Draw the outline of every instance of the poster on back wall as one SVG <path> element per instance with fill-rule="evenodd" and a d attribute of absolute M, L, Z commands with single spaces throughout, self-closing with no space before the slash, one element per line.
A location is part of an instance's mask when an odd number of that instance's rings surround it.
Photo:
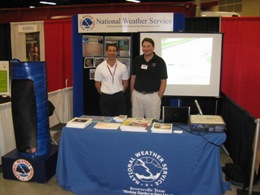
<path fill-rule="evenodd" d="M 90 56 L 103 56 L 103 36 L 97 36 L 87 35 L 83 35 L 82 37 L 82 41 L 83 57 Z"/>
<path fill-rule="evenodd" d="M 26 33 L 26 57 L 27 61 L 31 62 L 32 61 L 40 61 L 40 47 L 39 36 L 39 32 L 35 32 L 31 33 Z"/>
<path fill-rule="evenodd" d="M 131 37 L 129 36 L 106 36 L 105 39 L 105 43 L 104 45 L 105 49 L 103 50 L 106 50 L 107 45 L 110 44 L 116 45 L 118 49 L 118 56 L 121 57 L 130 57 L 131 53 L 130 54 L 130 49 Z M 104 55 L 107 56 L 107 54 Z"/>

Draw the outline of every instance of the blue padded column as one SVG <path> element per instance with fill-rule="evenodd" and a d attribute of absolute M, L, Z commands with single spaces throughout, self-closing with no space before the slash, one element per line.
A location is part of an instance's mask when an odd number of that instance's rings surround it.
<path fill-rule="evenodd" d="M 41 156 L 50 153 L 50 141 L 48 107 L 48 97 L 47 90 L 46 71 L 45 62 L 21 62 L 18 60 L 11 61 L 11 66 L 10 70 L 11 74 L 11 90 L 12 112 L 16 143 L 17 150 L 23 155 L 27 157 Z"/>

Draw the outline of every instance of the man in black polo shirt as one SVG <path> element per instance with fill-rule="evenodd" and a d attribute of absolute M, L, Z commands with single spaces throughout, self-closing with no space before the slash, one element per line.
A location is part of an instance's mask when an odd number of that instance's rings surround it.
<path fill-rule="evenodd" d="M 132 117 L 141 117 L 159 119 L 160 117 L 161 99 L 164 93 L 166 87 L 168 75 L 167 77 L 167 70 L 165 61 L 154 53 L 154 41 L 150 38 L 144 38 L 142 42 L 142 48 L 143 54 L 135 58 L 132 65 L 131 74 L 131 83 L 130 83 L 132 98 Z"/>

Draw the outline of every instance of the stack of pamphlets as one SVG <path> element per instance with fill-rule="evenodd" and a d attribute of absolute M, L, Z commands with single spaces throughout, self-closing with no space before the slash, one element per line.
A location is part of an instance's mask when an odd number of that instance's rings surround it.
<path fill-rule="evenodd" d="M 110 122 L 114 119 L 113 118 L 112 116 L 101 116 L 89 115 L 85 115 L 82 117 L 87 118 L 91 118 L 93 122 Z"/>
<path fill-rule="evenodd" d="M 91 118 L 87 118 L 75 117 L 66 124 L 66 127 L 75 128 L 84 128 L 88 126 L 88 125 L 92 123 L 92 119 Z"/>
<path fill-rule="evenodd" d="M 115 116 L 114 119 L 116 122 L 120 122 L 120 123 L 124 122 L 127 118 L 127 115 L 118 115 L 120 116 Z"/>
<path fill-rule="evenodd" d="M 125 131 L 138 132 L 147 132 L 147 128 L 150 126 L 151 122 L 153 119 L 136 118 L 127 118 L 120 126 L 121 131 Z"/>
<path fill-rule="evenodd" d="M 151 128 L 151 132 L 154 133 L 172 133 L 173 124 L 171 123 L 162 123 L 154 122 Z"/>
<path fill-rule="evenodd" d="M 113 130 L 117 130 L 121 124 L 121 123 L 104 122 L 97 122 L 95 126 L 94 127 L 94 128 L 99 129 L 104 129 Z"/>

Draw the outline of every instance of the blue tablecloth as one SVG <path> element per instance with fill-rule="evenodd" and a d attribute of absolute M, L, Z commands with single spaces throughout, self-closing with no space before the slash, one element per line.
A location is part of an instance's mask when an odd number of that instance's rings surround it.
<path fill-rule="evenodd" d="M 66 190 L 69 190 L 76 194 L 83 195 L 119 195 L 123 194 L 160 195 L 220 195 L 230 188 L 229 182 L 223 182 L 220 161 L 220 146 L 225 140 L 227 136 L 223 133 L 208 133 L 202 136 L 192 134 L 185 131 L 181 134 L 155 134 L 150 132 L 146 133 L 122 132 L 119 130 L 102 130 L 93 128 L 94 124 L 92 124 L 85 129 L 63 128 L 58 155 L 56 174 L 59 185 Z"/>

